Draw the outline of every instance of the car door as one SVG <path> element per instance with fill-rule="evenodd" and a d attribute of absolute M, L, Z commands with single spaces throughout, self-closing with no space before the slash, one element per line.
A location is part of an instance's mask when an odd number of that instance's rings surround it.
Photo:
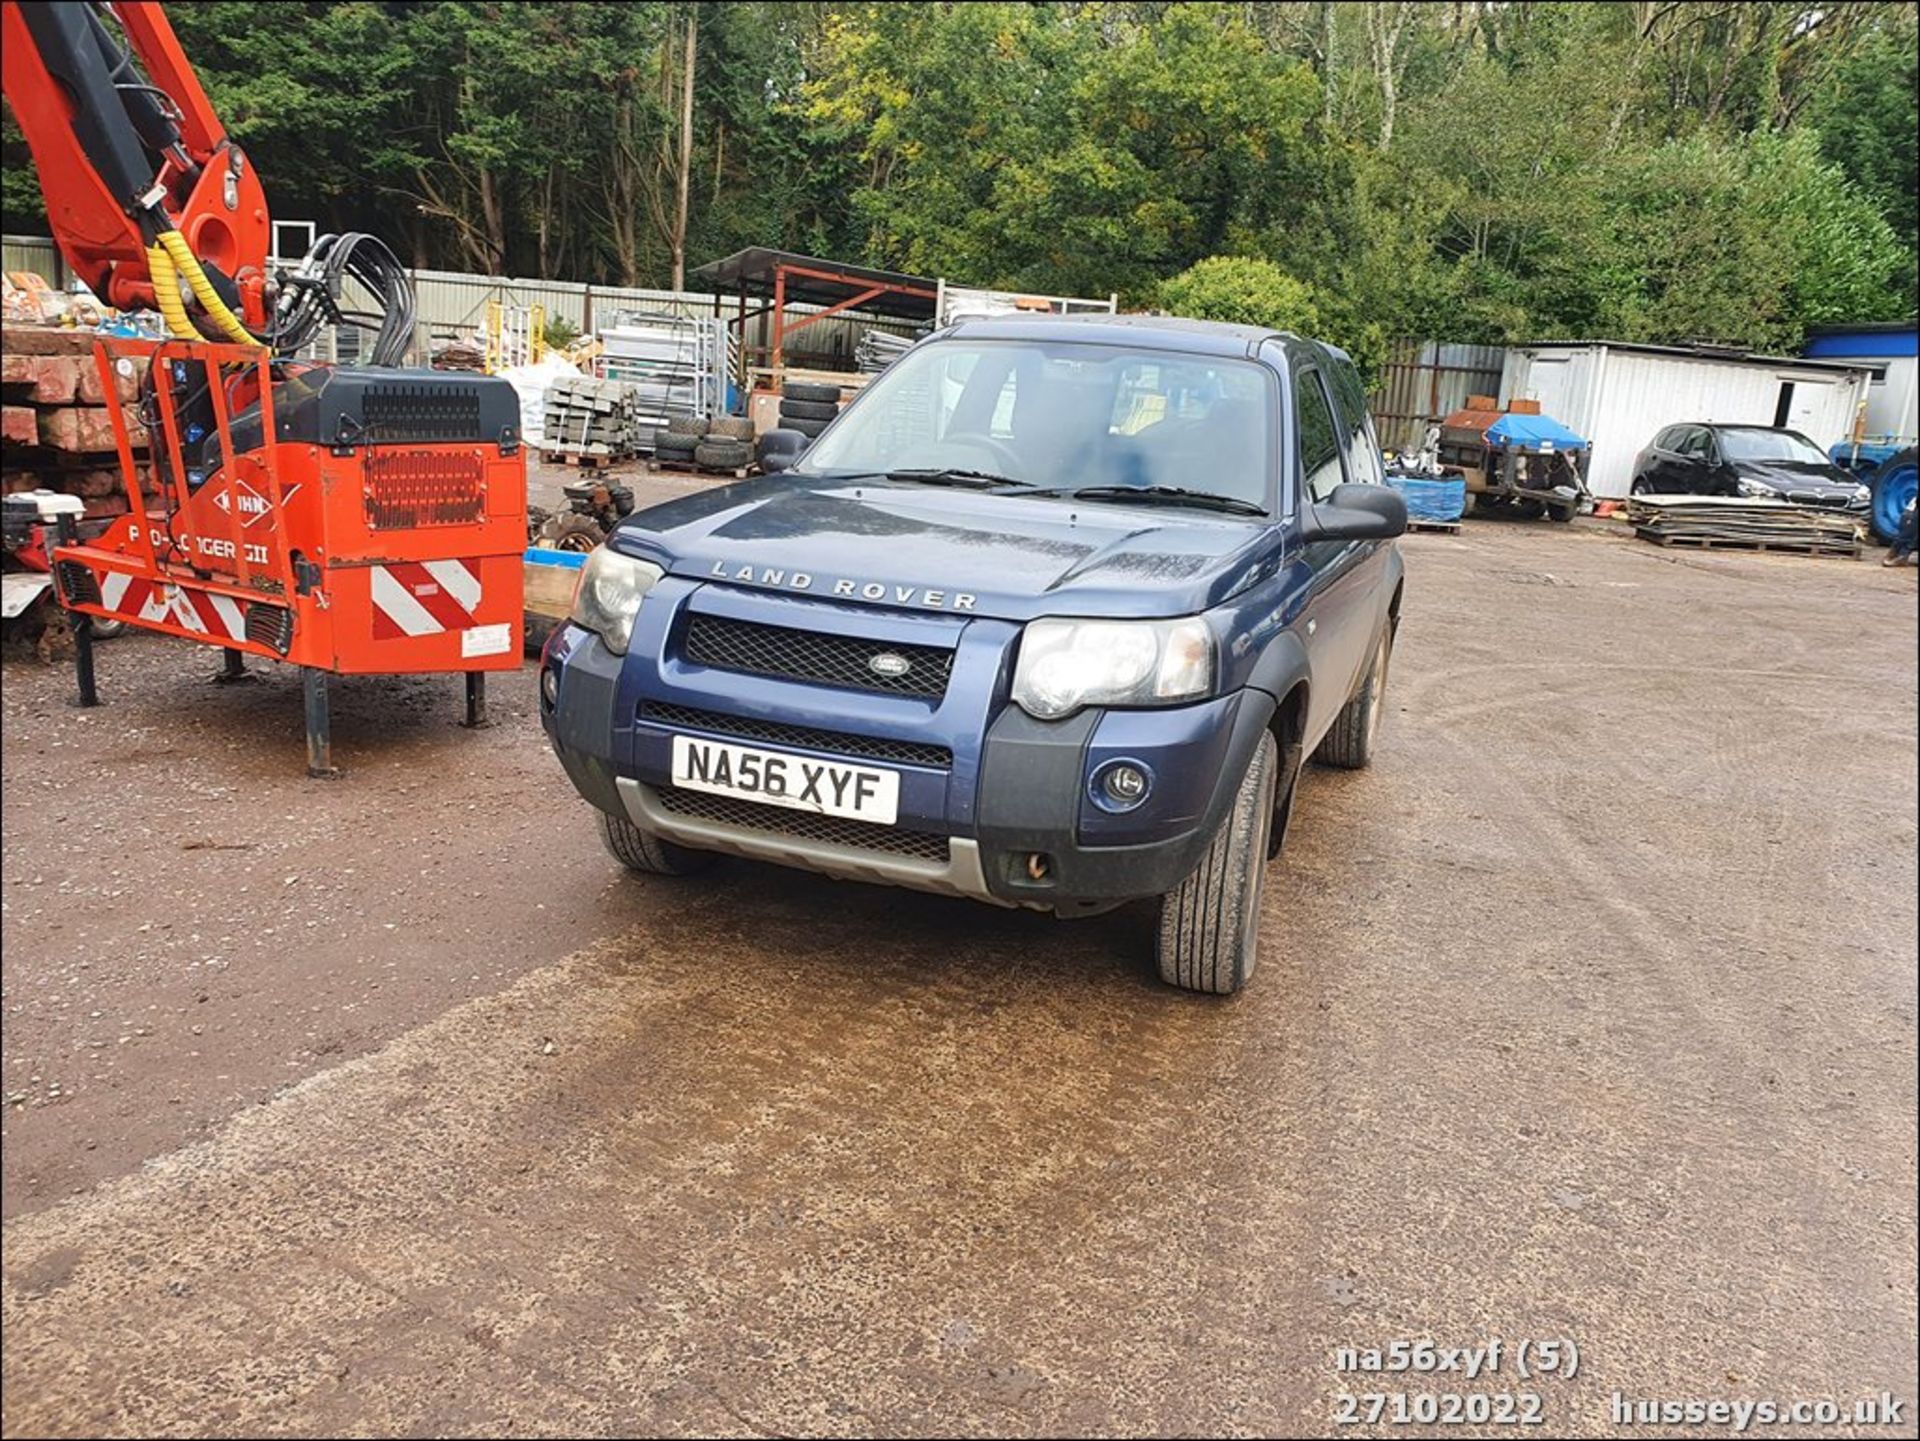
<path fill-rule="evenodd" d="M 1683 425 L 1671 427 L 1656 439 L 1649 474 L 1652 489 L 1657 493 L 1665 494 L 1685 492 L 1687 482 L 1685 448 L 1695 428 Z"/>
<path fill-rule="evenodd" d="M 1310 574 L 1310 596 L 1301 621 L 1312 673 L 1309 737 L 1317 739 L 1350 695 L 1373 636 L 1373 558 L 1380 543 L 1343 540 L 1314 540 L 1303 546 L 1302 555 Z M 1335 487 L 1350 480 L 1347 439 L 1321 362 L 1294 365 L 1292 402 L 1295 472 L 1299 479 L 1298 503 L 1303 518 L 1310 506 L 1329 497 Z"/>
<path fill-rule="evenodd" d="M 1674 491 L 1689 495 L 1704 495 L 1716 493 L 1714 467 L 1716 463 L 1710 433 L 1704 426 L 1689 427 L 1678 449 L 1676 458 Z"/>

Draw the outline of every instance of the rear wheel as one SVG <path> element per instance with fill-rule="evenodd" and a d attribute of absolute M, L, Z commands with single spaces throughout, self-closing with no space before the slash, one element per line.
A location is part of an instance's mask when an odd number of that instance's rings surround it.
<path fill-rule="evenodd" d="M 1920 489 L 1920 450 L 1910 448 L 1888 459 L 1870 475 L 1867 482 L 1871 488 L 1870 517 L 1872 529 L 1879 539 L 1890 545 L 1897 539 L 1905 510 Z"/>
<path fill-rule="evenodd" d="M 1268 836 L 1274 820 L 1278 748 L 1270 732 L 1264 733 L 1229 810 L 1197 868 L 1176 889 L 1162 896 L 1156 946 L 1159 974 L 1165 983 L 1186 990 L 1223 995 L 1240 991 L 1253 972 L 1256 960 L 1260 899 L 1268 858 Z"/>
<path fill-rule="evenodd" d="M 1315 759 L 1323 764 L 1339 768 L 1360 769 L 1369 765 L 1376 745 L 1381 720 L 1395 624 L 1390 620 L 1383 629 L 1366 678 L 1360 689 L 1344 706 L 1315 754 Z"/>
<path fill-rule="evenodd" d="M 602 840 L 609 853 L 624 866 L 637 873 L 673 876 L 688 876 L 707 869 L 716 858 L 713 854 L 683 846 L 642 830 L 623 817 L 618 817 L 603 811 L 598 813 Z"/>

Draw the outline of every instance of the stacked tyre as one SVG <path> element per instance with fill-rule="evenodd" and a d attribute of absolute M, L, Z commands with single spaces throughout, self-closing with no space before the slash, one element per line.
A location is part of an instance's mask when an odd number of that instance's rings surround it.
<path fill-rule="evenodd" d="M 707 418 L 688 413 L 675 413 L 668 416 L 665 424 L 656 430 L 654 441 L 654 456 L 657 463 L 668 466 L 689 467 L 695 464 L 695 453 L 705 434 L 709 423 Z"/>
<path fill-rule="evenodd" d="M 727 472 L 745 469 L 752 463 L 754 428 L 751 420 L 743 417 L 717 416 L 707 421 L 705 435 L 694 448 L 694 462 L 699 469 L 710 472 Z"/>
<path fill-rule="evenodd" d="M 820 434 L 838 413 L 842 388 L 828 384 L 793 381 L 783 386 L 779 410 L 779 423 L 782 428 L 797 430 L 811 438 Z"/>

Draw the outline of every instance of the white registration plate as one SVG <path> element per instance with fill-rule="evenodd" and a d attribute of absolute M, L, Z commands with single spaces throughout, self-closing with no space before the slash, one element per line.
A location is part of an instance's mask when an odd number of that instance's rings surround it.
<path fill-rule="evenodd" d="M 672 779 L 675 786 L 889 826 L 897 821 L 899 777 L 895 772 L 677 735 L 672 738 Z"/>

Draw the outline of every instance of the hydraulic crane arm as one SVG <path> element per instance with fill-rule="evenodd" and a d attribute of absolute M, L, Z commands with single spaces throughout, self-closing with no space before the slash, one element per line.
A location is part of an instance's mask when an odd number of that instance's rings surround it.
<path fill-rule="evenodd" d="M 159 308 L 177 334 L 194 335 L 182 281 L 220 338 L 247 343 L 269 327 L 266 269 L 270 231 L 265 194 L 243 152 L 228 139 L 158 2 L 133 0 L 98 6 L 71 0 L 5 0 L 0 7 L 0 69 L 6 93 L 34 157 L 51 227 L 70 266 L 107 302 L 119 308 Z"/>
<path fill-rule="evenodd" d="M 71 268 L 105 301 L 119 309 L 157 308 L 175 337 L 270 345 L 279 354 L 294 354 L 324 325 L 352 325 L 373 334 L 367 357 L 376 365 L 399 365 L 413 339 L 414 306 L 410 279 L 385 244 L 359 233 L 322 236 L 295 273 L 269 277 L 270 216 L 258 175 L 220 123 L 157 0 L 0 0 L 0 79 L 34 156 L 51 228 Z M 356 310 L 345 299 L 350 279 L 372 300 Z"/>

